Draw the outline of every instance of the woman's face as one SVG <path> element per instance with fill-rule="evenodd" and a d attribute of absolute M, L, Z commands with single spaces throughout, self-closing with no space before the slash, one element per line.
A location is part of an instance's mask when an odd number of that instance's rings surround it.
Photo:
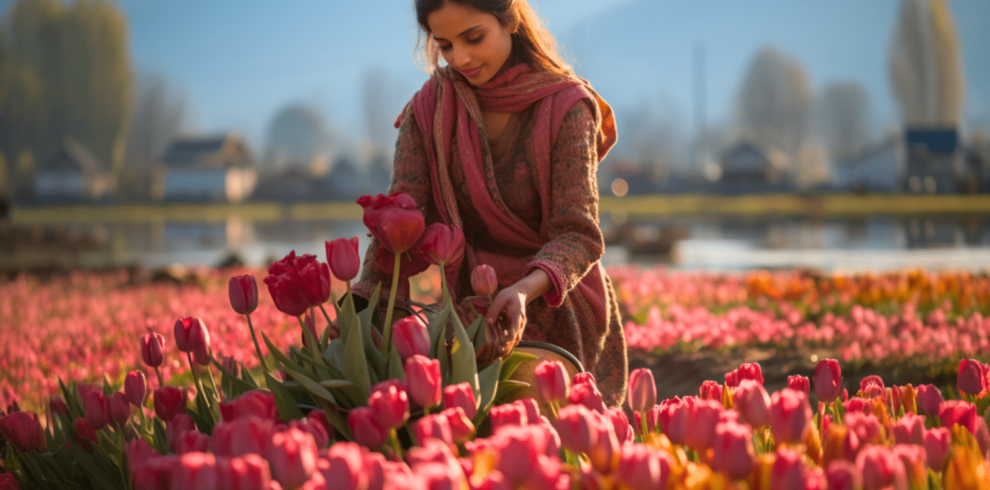
<path fill-rule="evenodd" d="M 499 22 L 495 16 L 478 10 L 470 6 L 448 1 L 427 16 L 427 23 L 445 61 L 450 66 L 465 76 L 471 85 L 480 86 L 493 78 L 502 69 L 512 52 L 511 32 Z"/>

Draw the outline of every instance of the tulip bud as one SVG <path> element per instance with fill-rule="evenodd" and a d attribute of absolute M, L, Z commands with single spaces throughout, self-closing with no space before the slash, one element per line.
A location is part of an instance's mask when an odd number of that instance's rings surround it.
<path fill-rule="evenodd" d="M 420 355 L 414 355 L 406 359 L 405 364 L 406 383 L 408 387 L 408 396 L 418 405 L 425 408 L 431 408 L 440 404 L 442 400 L 442 381 L 439 360 L 430 358 Z"/>
<path fill-rule="evenodd" d="M 239 314 L 248 315 L 254 311 L 257 307 L 258 301 L 258 291 L 256 279 L 252 274 L 231 277 L 228 284 L 228 293 L 231 306 L 233 310 Z"/>
<path fill-rule="evenodd" d="M 403 426 L 410 416 L 410 411 L 407 392 L 402 382 L 398 380 L 392 379 L 380 383 L 373 387 L 368 399 L 368 406 L 372 411 L 379 427 L 389 430 Z"/>
<path fill-rule="evenodd" d="M 860 471 L 853 462 L 845 460 L 837 460 L 831 462 L 827 468 L 826 476 L 829 484 L 828 490 L 857 490 L 862 488 L 862 475 Z"/>
<path fill-rule="evenodd" d="M 128 400 L 126 395 L 122 392 L 117 392 L 107 398 L 108 416 L 108 421 L 122 427 L 127 423 L 132 413 L 131 405 Z"/>
<path fill-rule="evenodd" d="M 492 407 L 490 414 L 492 431 L 494 432 L 500 427 L 512 425 L 527 425 L 528 422 L 525 410 L 520 406 L 513 404 L 506 404 Z"/>
<path fill-rule="evenodd" d="M 526 425 L 533 424 L 538 424 L 542 422 L 542 417 L 539 406 L 536 400 L 532 398 L 524 398 L 519 400 L 514 401 L 513 405 L 517 406 L 526 416 Z"/>
<path fill-rule="evenodd" d="M 804 393 L 806 397 L 810 397 L 810 380 L 804 376 L 797 375 L 793 376 L 788 376 L 788 385 L 791 389 L 802 392 Z"/>
<path fill-rule="evenodd" d="M 594 469 L 604 474 L 612 472 L 617 466 L 619 462 L 620 444 L 615 434 L 613 426 L 609 420 L 603 415 L 596 412 L 592 412 L 591 417 L 592 423 L 591 428 L 595 435 L 596 442 L 589 450 L 588 455 Z"/>
<path fill-rule="evenodd" d="M 725 373 L 724 378 L 724 383 L 726 387 L 734 388 L 738 387 L 740 382 L 739 373 L 738 369 Z"/>
<path fill-rule="evenodd" d="M 799 489 L 803 489 L 807 488 L 806 484 L 808 477 L 808 471 L 803 461 L 800 453 L 785 447 L 777 449 L 777 456 L 771 468 L 770 486 L 771 490 Z"/>
<path fill-rule="evenodd" d="M 175 415 L 172 420 L 166 423 L 166 439 L 168 448 L 175 453 L 179 438 L 183 433 L 197 430 L 194 422 L 190 416 L 184 413 L 180 413 Z"/>
<path fill-rule="evenodd" d="M 635 430 L 633 430 L 625 413 L 622 409 L 610 409 L 606 411 L 606 415 L 613 427 L 615 433 L 620 445 L 630 442 L 634 439 Z"/>
<path fill-rule="evenodd" d="M 756 381 L 761 385 L 765 384 L 761 366 L 757 363 L 743 363 L 738 370 L 739 381 L 748 379 Z"/>
<path fill-rule="evenodd" d="M 236 377 L 240 375 L 239 365 L 233 356 L 222 356 L 221 360 L 221 364 L 224 369 L 229 373 Z"/>
<path fill-rule="evenodd" d="M 352 237 L 351 239 L 339 238 L 329 241 L 325 241 L 325 247 L 327 260 L 330 270 L 335 277 L 342 281 L 349 281 L 355 278 L 359 271 L 361 264 L 359 253 L 359 242 L 358 237 Z"/>
<path fill-rule="evenodd" d="M 49 400 L 49 405 L 51 410 L 53 414 L 57 414 L 67 418 L 69 417 L 69 413 L 67 405 L 64 399 L 58 396 L 53 395 Z"/>
<path fill-rule="evenodd" d="M 45 449 L 47 442 L 38 417 L 34 412 L 14 411 L 0 418 L 0 434 L 5 439 L 19 451 L 24 452 L 35 450 L 41 450 Z"/>
<path fill-rule="evenodd" d="M 535 435 L 536 431 L 526 426 L 505 426 L 497 433 L 498 443 L 501 454 L 495 469 L 501 472 L 507 481 L 511 484 L 511 488 L 516 488 L 534 474 L 539 466 L 540 462 L 539 456 L 543 453 L 542 448 L 538 447 Z"/>
<path fill-rule="evenodd" d="M 578 404 L 573 404 L 560 409 L 556 427 L 563 446 L 576 454 L 587 453 L 597 441 L 597 432 L 592 432 L 592 412 L 582 405 Z"/>
<path fill-rule="evenodd" d="M 633 490 L 649 490 L 666 487 L 665 481 L 669 472 L 669 464 L 662 452 L 643 444 L 628 444 L 622 448 L 617 476 L 622 483 Z"/>
<path fill-rule="evenodd" d="M 630 408 L 634 411 L 644 412 L 648 410 L 656 404 L 656 385 L 652 371 L 646 368 L 640 368 L 632 371 L 629 376 L 629 400 Z"/>
<path fill-rule="evenodd" d="M 569 382 L 566 371 L 562 363 L 558 361 L 543 360 L 538 363 L 534 370 L 534 375 L 539 395 L 543 401 L 548 403 L 561 401 L 567 398 L 569 393 Z"/>
<path fill-rule="evenodd" d="M 911 413 L 907 413 L 897 421 L 893 428 L 894 437 L 898 444 L 909 444 L 924 445 L 925 418 Z"/>
<path fill-rule="evenodd" d="M 939 412 L 939 407 L 943 400 L 943 398 L 938 388 L 931 384 L 926 384 L 917 386 L 917 401 L 919 408 L 924 415 L 938 416 Z"/>
<path fill-rule="evenodd" d="M 177 414 L 186 412 L 186 396 L 184 390 L 174 386 L 168 386 L 154 390 L 154 405 L 156 415 L 164 421 L 169 423 Z"/>
<path fill-rule="evenodd" d="M 221 422 L 215 426 L 211 435 L 211 450 L 215 455 L 227 457 L 234 457 L 249 454 L 265 455 L 273 430 L 274 421 L 250 416 L 229 422 Z"/>
<path fill-rule="evenodd" d="M 478 408 L 476 399 L 471 385 L 466 382 L 454 385 L 450 385 L 443 388 L 444 408 L 460 407 L 470 419 L 473 419 L 477 412 Z"/>
<path fill-rule="evenodd" d="M 327 436 L 327 442 L 329 445 L 330 439 L 334 439 L 334 429 L 325 411 L 321 410 L 313 410 L 308 413 L 306 418 L 310 420 L 314 424 L 318 424 L 322 426 Z M 326 445 L 320 445 L 319 439 L 317 442 L 321 448 Z"/>
<path fill-rule="evenodd" d="M 174 443 L 174 452 L 179 455 L 194 452 L 208 452 L 211 437 L 196 430 L 187 430 L 175 436 Z"/>
<path fill-rule="evenodd" d="M 569 402 L 584 405 L 590 409 L 599 413 L 605 413 L 605 408 L 602 397 L 593 376 L 589 373 L 578 373 L 574 378 L 569 395 Z"/>
<path fill-rule="evenodd" d="M 945 466 L 946 457 L 951 444 L 951 433 L 949 429 L 942 427 L 930 429 L 925 431 L 924 436 L 924 445 L 926 452 L 927 466 L 937 473 L 941 473 Z"/>
<path fill-rule="evenodd" d="M 268 457 L 273 479 L 279 482 L 283 488 L 298 488 L 308 481 L 316 469 L 317 453 L 317 448 L 313 438 L 309 434 L 294 428 L 290 428 L 286 430 L 275 432 L 272 436 L 268 453 Z"/>
<path fill-rule="evenodd" d="M 219 488 L 246 490 L 270 490 L 272 486 L 272 480 L 268 461 L 256 454 L 248 454 L 235 458 L 222 458 L 217 461 Z"/>
<path fill-rule="evenodd" d="M 187 490 L 209 490 L 217 488 L 218 474 L 215 458 L 213 454 L 202 452 L 191 452 L 180 456 L 171 473 L 171 488 Z"/>
<path fill-rule="evenodd" d="M 970 432 L 975 434 L 976 430 L 976 420 L 978 417 L 975 405 L 971 403 L 960 400 L 952 400 L 942 402 L 939 407 L 938 416 L 940 419 L 943 427 L 950 429 L 957 424 L 966 427 Z"/>
<path fill-rule="evenodd" d="M 161 365 L 163 361 L 164 351 L 164 337 L 156 333 L 149 333 L 142 338 L 142 358 L 146 365 L 153 368 Z"/>
<path fill-rule="evenodd" d="M 147 385 L 145 376 L 143 372 L 136 370 L 126 374 L 124 385 L 124 393 L 128 402 L 140 408 L 144 403 L 147 393 Z"/>
<path fill-rule="evenodd" d="M 394 344 L 398 352 L 403 359 L 407 359 L 414 355 L 428 356 L 431 349 L 431 342 L 429 332 L 426 324 L 422 321 L 418 315 L 409 315 L 393 323 L 392 330 L 392 336 Z"/>
<path fill-rule="evenodd" d="M 779 443 L 798 443 L 802 441 L 811 424 L 812 412 L 806 396 L 801 392 L 786 388 L 773 394 L 771 398 L 770 423 L 775 440 Z"/>
<path fill-rule="evenodd" d="M 911 488 L 924 488 L 928 486 L 927 475 L 926 452 L 923 446 L 911 444 L 910 445 L 898 444 L 893 449 L 892 454 L 901 461 L 909 484 Z"/>
<path fill-rule="evenodd" d="M 12 473 L 0 473 L 0 490 L 20 490 L 16 479 Z"/>
<path fill-rule="evenodd" d="M 367 407 L 357 407 L 352 410 L 348 416 L 348 424 L 356 442 L 374 450 L 380 448 L 387 440 L 389 436 L 388 431 L 380 427 L 375 419 L 371 409 Z"/>
<path fill-rule="evenodd" d="M 221 415 L 224 421 L 231 421 L 246 417 L 255 416 L 264 419 L 274 420 L 277 414 L 277 410 L 275 404 L 274 396 L 271 392 L 259 389 L 246 392 L 239 397 L 228 402 L 221 402 L 219 405 Z"/>
<path fill-rule="evenodd" d="M 978 397 L 982 396 L 988 390 L 988 366 L 974 359 L 962 359 L 959 364 L 957 385 L 959 392 Z"/>
<path fill-rule="evenodd" d="M 714 453 L 712 464 L 712 469 L 722 472 L 733 479 L 740 479 L 750 474 L 756 463 L 755 454 L 752 442 L 753 433 L 749 427 L 738 423 L 730 422 L 718 423 L 715 430 Z"/>
<path fill-rule="evenodd" d="M 449 424 L 454 442 L 462 443 L 470 439 L 472 434 L 475 432 L 475 427 L 471 420 L 467 417 L 462 408 L 458 407 L 446 408 L 440 413 L 444 416 Z"/>
<path fill-rule="evenodd" d="M 715 381 L 709 380 L 705 380 L 702 384 L 699 390 L 699 397 L 706 400 L 712 400 L 722 402 L 723 394 L 722 386 Z"/>
<path fill-rule="evenodd" d="M 412 428 L 418 442 L 421 446 L 425 444 L 427 439 L 431 438 L 440 440 L 449 445 L 454 443 L 453 431 L 446 413 L 448 409 L 442 412 L 425 416 L 413 423 Z"/>
<path fill-rule="evenodd" d="M 98 430 L 106 426 L 109 421 L 109 403 L 105 395 L 98 390 L 91 390 L 86 396 L 84 400 L 84 412 L 86 425 L 93 430 Z"/>
<path fill-rule="evenodd" d="M 188 317 L 176 321 L 175 330 L 176 342 L 180 351 L 191 353 L 194 361 L 198 364 L 204 366 L 209 365 L 210 353 L 210 337 L 205 325 L 199 318 L 194 318 Z"/>
<path fill-rule="evenodd" d="M 770 424 L 770 412 L 771 400 L 764 387 L 760 384 L 751 380 L 746 380 L 745 382 L 741 382 L 733 394 L 733 401 L 743 420 L 754 428 L 761 428 Z"/>
<path fill-rule="evenodd" d="M 454 264 L 463 257 L 465 241 L 464 235 L 461 228 L 440 223 L 434 223 L 425 228 L 416 251 L 421 258 L 434 265 Z"/>
<path fill-rule="evenodd" d="M 834 359 L 823 359 L 818 362 L 815 372 L 814 385 L 816 395 L 821 402 L 829 403 L 836 399 L 840 394 L 841 386 L 841 368 L 839 362 Z"/>
<path fill-rule="evenodd" d="M 476 295 L 481 296 L 490 296 L 497 290 L 498 286 L 497 276 L 495 270 L 491 266 L 484 264 L 480 264 L 472 271 L 471 278 L 472 287 Z"/>
<path fill-rule="evenodd" d="M 896 488 L 907 488 L 907 483 L 903 465 L 899 459 L 887 447 L 878 445 L 867 445 L 858 454 L 856 464 L 862 474 L 864 490 L 880 490 L 889 486 Z"/>

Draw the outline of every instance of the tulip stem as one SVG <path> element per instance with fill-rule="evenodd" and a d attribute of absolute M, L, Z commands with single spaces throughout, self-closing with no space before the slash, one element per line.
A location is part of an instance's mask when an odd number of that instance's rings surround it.
<path fill-rule="evenodd" d="M 206 399 L 205 392 L 200 378 L 197 374 L 194 367 L 191 352 L 187 352 L 187 356 L 191 371 L 196 384 L 199 391 Z"/>
<path fill-rule="evenodd" d="M 257 352 L 260 362 L 262 368 L 264 373 L 269 375 L 269 370 L 263 355 L 260 348 L 253 325 L 251 321 L 250 314 L 247 314 L 246 316 L 253 342 Z"/>
<path fill-rule="evenodd" d="M 389 434 L 389 441 L 391 448 L 395 455 L 396 461 L 403 461 L 403 453 L 401 445 L 399 441 L 398 436 L 396 429 L 390 429 Z"/>
<path fill-rule="evenodd" d="M 392 280 L 385 320 L 384 322 L 381 349 L 383 355 L 387 353 L 391 340 L 391 323 L 398 285 L 401 260 L 401 254 L 395 253 L 395 259 Z"/>
<path fill-rule="evenodd" d="M 439 265 L 440 269 L 441 281 L 443 300 L 448 304 L 452 306 L 452 301 L 449 295 L 448 290 L 447 280 L 446 278 L 444 264 L 442 263 Z"/>
<path fill-rule="evenodd" d="M 649 412 L 642 412 L 640 418 L 640 427 L 644 442 L 648 440 L 647 433 L 648 429 L 647 418 Z"/>
<path fill-rule="evenodd" d="M 221 391 L 217 387 L 214 376 L 211 368 L 209 363 L 205 367 L 209 375 L 209 379 L 211 386 L 214 391 L 215 399 L 210 401 L 215 403 L 215 401 L 220 399 Z M 211 357 L 212 360 L 212 354 Z"/>
<path fill-rule="evenodd" d="M 164 383 L 162 375 L 158 367 L 156 366 L 154 367 L 159 383 L 159 388 L 163 388 L 164 387 Z"/>

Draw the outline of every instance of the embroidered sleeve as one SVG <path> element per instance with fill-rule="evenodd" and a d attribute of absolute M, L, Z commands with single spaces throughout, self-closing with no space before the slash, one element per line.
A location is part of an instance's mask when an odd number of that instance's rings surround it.
<path fill-rule="evenodd" d="M 551 216 L 549 220 L 549 240 L 526 267 L 526 275 L 539 266 L 551 277 L 552 287 L 543 295 L 548 305 L 556 307 L 562 304 L 568 292 L 575 287 L 604 252 L 604 242 L 598 219 L 598 205 L 596 129 L 591 109 L 583 100 L 574 105 L 562 121 L 551 155 Z"/>
<path fill-rule="evenodd" d="M 422 137 L 410 104 L 403 112 L 395 149 L 390 185 L 386 195 L 398 192 L 403 192 L 412 196 L 425 216 L 432 203 L 432 191 L 427 157 L 425 153 Z M 360 280 L 352 288 L 356 294 L 366 298 L 370 297 L 378 283 L 382 284 L 381 298 L 387 298 L 390 290 L 392 275 L 381 270 L 375 263 L 375 254 L 380 244 L 373 237 L 365 253 Z M 397 294 L 397 298 L 409 298 L 409 280 L 401 280 Z"/>

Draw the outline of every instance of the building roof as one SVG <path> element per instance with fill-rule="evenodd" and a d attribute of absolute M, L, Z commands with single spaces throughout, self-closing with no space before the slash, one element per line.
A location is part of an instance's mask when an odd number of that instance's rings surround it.
<path fill-rule="evenodd" d="M 874 158 L 887 152 L 895 150 L 896 139 L 892 138 L 888 138 L 880 142 L 869 146 L 856 153 L 843 158 L 836 160 L 836 168 L 847 168 L 851 169 L 865 164 Z"/>
<path fill-rule="evenodd" d="M 749 142 L 741 142 L 732 147 L 722 155 L 721 162 L 723 167 L 723 171 L 729 170 L 736 171 L 761 171 L 771 166 L 771 164 L 763 152 L 753 144 Z"/>
<path fill-rule="evenodd" d="M 163 153 L 160 162 L 172 167 L 191 166 L 221 166 L 238 163 L 247 163 L 247 155 L 239 136 L 233 133 L 223 136 L 201 137 L 184 137 L 173 140 Z"/>
<path fill-rule="evenodd" d="M 47 171 L 80 171 L 84 173 L 99 173 L 104 171 L 103 166 L 101 163 L 86 146 L 68 137 L 60 146 L 59 150 L 56 155 L 41 169 Z"/>
<path fill-rule="evenodd" d="M 954 153 L 958 145 L 958 131 L 953 127 L 910 127 L 905 129 L 905 138 L 908 148 L 915 148 L 917 144 L 924 145 L 930 153 Z"/>

